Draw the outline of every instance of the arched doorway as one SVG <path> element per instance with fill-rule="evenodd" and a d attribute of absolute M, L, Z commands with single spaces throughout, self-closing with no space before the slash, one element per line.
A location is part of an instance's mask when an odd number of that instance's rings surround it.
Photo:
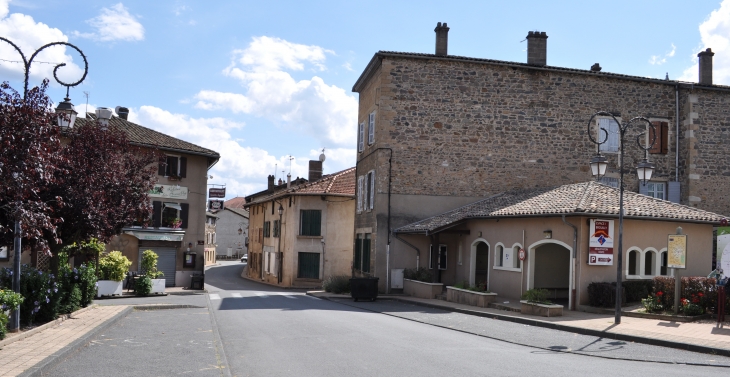
<path fill-rule="evenodd" d="M 563 305 L 569 309 L 570 301 L 572 264 L 571 261 L 571 248 L 559 241 L 552 240 L 550 241 L 543 241 L 532 245 L 529 250 L 530 254 L 528 258 L 530 264 L 528 282 L 528 289 L 546 289 L 549 293 L 549 300 L 557 304 Z"/>
<path fill-rule="evenodd" d="M 471 285 L 477 285 L 484 284 L 485 287 L 488 286 L 489 254 L 489 246 L 483 242 L 479 242 L 476 246 L 476 254 L 474 266 L 474 281 Z"/>

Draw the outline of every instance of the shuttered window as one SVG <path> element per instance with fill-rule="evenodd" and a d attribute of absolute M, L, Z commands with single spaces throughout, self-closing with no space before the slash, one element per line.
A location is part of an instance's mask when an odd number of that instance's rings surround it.
<path fill-rule="evenodd" d="M 654 143 L 649 151 L 650 153 L 655 154 L 668 154 L 668 144 L 669 140 L 668 135 L 668 122 L 661 122 L 657 121 L 652 123 L 653 127 L 649 127 L 648 138 L 648 143 L 651 143 L 654 139 Z"/>
<path fill-rule="evenodd" d="M 357 198 L 357 212 L 361 212 L 363 208 L 363 183 L 364 179 L 363 175 L 358 177 Z"/>
<path fill-rule="evenodd" d="M 264 236 L 265 238 L 269 238 L 271 235 L 270 231 L 271 229 L 271 223 L 270 221 L 266 221 L 265 223 L 264 221 L 264 232 L 263 230 Z"/>
<path fill-rule="evenodd" d="M 321 236 L 321 210 L 301 210 L 300 223 L 300 235 L 305 236 Z"/>
<path fill-rule="evenodd" d="M 362 123 L 358 125 L 358 152 L 362 152 L 364 149 L 364 129 L 365 125 L 366 124 Z"/>
<path fill-rule="evenodd" d="M 298 278 L 315 279 L 319 279 L 320 253 L 316 253 L 298 252 Z"/>
<path fill-rule="evenodd" d="M 368 180 L 369 187 L 368 194 L 369 194 L 368 201 L 369 202 L 368 209 L 373 209 L 374 207 L 374 203 L 375 181 L 375 171 L 371 171 L 368 175 L 369 179 Z"/>
<path fill-rule="evenodd" d="M 433 269 L 436 264 L 439 270 L 446 270 L 447 266 L 447 247 L 444 243 L 439 245 L 438 254 L 434 255 L 433 245 L 429 245 L 429 269 Z"/>
<path fill-rule="evenodd" d="M 368 128 L 368 145 L 372 145 L 374 142 L 375 122 L 375 112 L 373 112 L 369 114 Z"/>
<path fill-rule="evenodd" d="M 362 266 L 361 264 L 362 252 L 363 238 L 363 234 L 357 234 L 357 236 L 355 242 L 355 251 L 353 261 L 353 268 L 356 270 L 360 270 Z"/>
<path fill-rule="evenodd" d="M 604 142 L 600 146 L 600 151 L 605 152 L 617 152 L 619 149 L 619 141 L 620 135 L 618 123 L 615 120 L 607 118 L 600 118 L 599 123 L 600 131 L 599 131 L 597 140 L 600 142 Z M 602 131 L 605 130 L 606 132 Z"/>
<path fill-rule="evenodd" d="M 273 237 L 280 237 L 280 221 L 278 220 L 274 220 Z"/>
<path fill-rule="evenodd" d="M 371 234 L 367 233 L 362 241 L 362 266 L 361 271 L 368 273 L 370 272 L 370 262 L 371 240 Z"/>

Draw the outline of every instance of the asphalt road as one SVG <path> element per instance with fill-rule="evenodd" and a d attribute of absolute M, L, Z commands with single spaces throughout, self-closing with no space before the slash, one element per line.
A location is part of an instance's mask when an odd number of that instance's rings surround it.
<path fill-rule="evenodd" d="M 306 296 L 302 291 L 280 289 L 240 278 L 241 262 L 225 262 L 206 271 L 207 300 L 211 309 L 177 309 L 134 312 L 54 369 L 53 376 L 139 375 L 326 376 L 447 376 L 470 375 L 523 376 L 587 375 L 596 376 L 638 375 L 687 376 L 729 373 L 730 369 L 690 364 L 710 364 L 730 366 L 729 358 L 603 339 L 415 306 L 389 300 L 380 300 L 375 302 L 327 301 Z M 202 296 L 168 296 L 155 299 L 160 303 L 184 297 L 199 303 Z"/>

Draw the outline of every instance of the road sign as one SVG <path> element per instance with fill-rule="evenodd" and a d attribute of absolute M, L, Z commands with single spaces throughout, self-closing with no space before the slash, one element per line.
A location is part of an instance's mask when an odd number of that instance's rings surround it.
<path fill-rule="evenodd" d="M 524 249 L 520 248 L 518 253 L 519 259 L 520 261 L 524 261 L 526 258 L 526 253 Z"/>

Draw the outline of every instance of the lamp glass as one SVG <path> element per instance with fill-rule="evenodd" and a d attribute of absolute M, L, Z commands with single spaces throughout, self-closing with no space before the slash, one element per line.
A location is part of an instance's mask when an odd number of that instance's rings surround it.
<path fill-rule="evenodd" d="M 59 103 L 58 107 L 55 109 L 58 117 L 58 127 L 67 127 L 72 128 L 74 124 L 78 114 L 75 109 L 68 96 L 63 102 Z"/>
<path fill-rule="evenodd" d="M 283 213 L 283 207 L 280 205 L 278 209 L 279 216 L 280 215 L 284 214 Z"/>
<path fill-rule="evenodd" d="M 645 158 L 642 162 L 638 164 L 637 169 L 637 174 L 640 181 L 644 183 L 650 180 L 654 170 L 654 165 L 652 164 Z"/>
<path fill-rule="evenodd" d="M 590 163 L 591 171 L 593 176 L 599 179 L 605 175 L 608 163 L 606 157 L 599 155 L 594 156 Z"/>

